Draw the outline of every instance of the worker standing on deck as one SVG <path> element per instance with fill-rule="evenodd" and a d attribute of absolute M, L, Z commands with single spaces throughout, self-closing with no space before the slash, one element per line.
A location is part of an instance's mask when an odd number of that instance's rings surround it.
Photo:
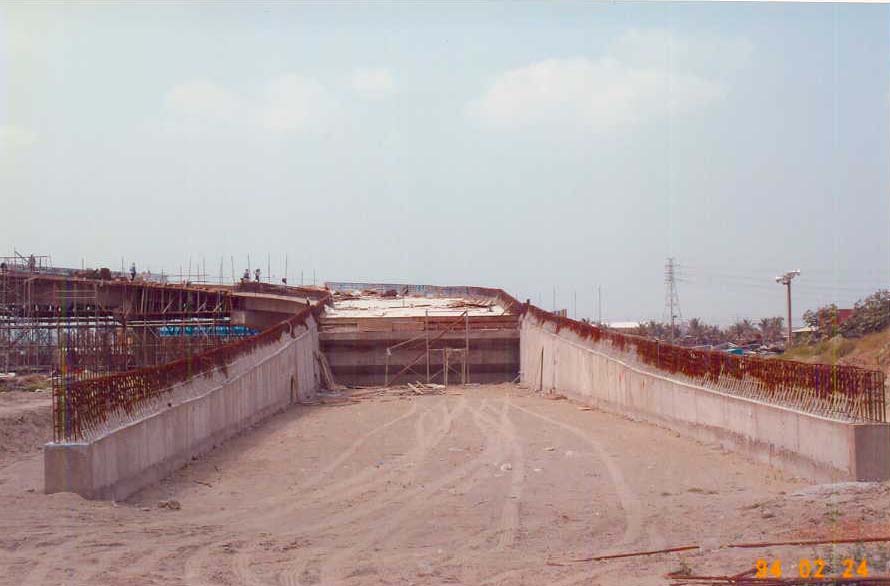
<path fill-rule="evenodd" d="M 131 281 L 135 281 L 136 271 L 136 266 L 134 261 L 132 264 L 131 262 L 130 273 Z"/>
<path fill-rule="evenodd" d="M 241 279 L 242 283 L 246 283 L 250 281 L 250 275 L 249 268 L 246 268 Z"/>
<path fill-rule="evenodd" d="M 261 272 L 260 268 L 256 268 L 255 271 L 255 280 L 256 282 L 260 282 L 261 278 Z"/>

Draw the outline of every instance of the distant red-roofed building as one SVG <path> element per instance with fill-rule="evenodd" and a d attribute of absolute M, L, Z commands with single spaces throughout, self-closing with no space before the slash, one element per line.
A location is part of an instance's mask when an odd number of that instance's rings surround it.
<path fill-rule="evenodd" d="M 838 308 L 837 311 L 837 324 L 835 324 L 839 326 L 849 319 L 853 315 L 854 311 L 852 308 L 846 309 L 842 309 Z"/>

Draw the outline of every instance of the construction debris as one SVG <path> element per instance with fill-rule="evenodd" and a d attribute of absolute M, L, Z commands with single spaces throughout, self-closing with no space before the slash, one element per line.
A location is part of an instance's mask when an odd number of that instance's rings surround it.
<path fill-rule="evenodd" d="M 410 383 L 410 382 L 406 385 L 413 393 L 418 395 L 441 394 L 444 392 L 445 386 L 440 384 Z"/>
<path fill-rule="evenodd" d="M 337 384 L 334 378 L 327 359 L 323 353 L 316 351 L 315 356 L 318 363 L 321 376 L 321 381 L 324 387 L 330 390 L 339 390 L 343 388 L 342 386 Z"/>
<path fill-rule="evenodd" d="M 828 544 L 872 543 L 877 542 L 890 542 L 890 536 L 879 536 L 875 537 L 862 537 L 838 539 L 795 540 L 771 542 L 762 542 L 746 543 L 730 544 L 723 546 L 729 548 L 756 548 L 791 545 L 795 546 Z"/>
<path fill-rule="evenodd" d="M 448 303 L 446 307 L 453 308 L 479 308 L 490 309 L 497 305 L 494 301 L 481 301 L 466 299 L 458 299 Z"/>
<path fill-rule="evenodd" d="M 567 560 L 567 563 L 582 563 L 587 562 L 630 557 L 648 556 L 663 553 L 668 553 L 701 549 L 699 545 L 689 545 L 656 550 L 639 551 L 622 553 L 593 556 L 584 558 Z M 553 565 L 558 564 L 554 561 Z"/>

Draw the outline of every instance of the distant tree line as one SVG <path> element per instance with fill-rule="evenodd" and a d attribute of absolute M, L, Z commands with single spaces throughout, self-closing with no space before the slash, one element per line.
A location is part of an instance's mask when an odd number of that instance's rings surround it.
<path fill-rule="evenodd" d="M 687 346 L 717 346 L 722 344 L 731 343 L 739 346 L 756 344 L 768 346 L 782 341 L 784 319 L 780 317 L 761 318 L 756 324 L 750 320 L 746 319 L 740 320 L 726 327 L 706 323 L 699 318 L 692 318 L 682 325 L 676 324 L 671 337 L 671 324 L 653 321 L 645 322 L 641 324 L 639 333 L 645 336 L 665 340 L 673 339 L 675 343 Z"/>
<path fill-rule="evenodd" d="M 875 332 L 881 331 L 890 326 L 890 290 L 880 290 L 856 302 L 850 316 L 842 322 L 838 317 L 839 311 L 835 304 L 826 305 L 814 310 L 810 310 L 804 313 L 803 319 L 807 326 L 814 328 L 809 334 L 809 340 L 815 342 L 841 335 L 846 338 L 857 338 Z"/>

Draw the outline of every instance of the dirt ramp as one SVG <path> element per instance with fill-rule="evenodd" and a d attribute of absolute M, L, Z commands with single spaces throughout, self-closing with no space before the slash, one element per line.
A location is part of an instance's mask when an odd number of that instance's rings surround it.
<path fill-rule="evenodd" d="M 51 440 L 52 430 L 51 399 L 51 390 L 15 391 L 0 392 L 0 467 L 4 466 L 40 451 L 45 443 Z"/>

